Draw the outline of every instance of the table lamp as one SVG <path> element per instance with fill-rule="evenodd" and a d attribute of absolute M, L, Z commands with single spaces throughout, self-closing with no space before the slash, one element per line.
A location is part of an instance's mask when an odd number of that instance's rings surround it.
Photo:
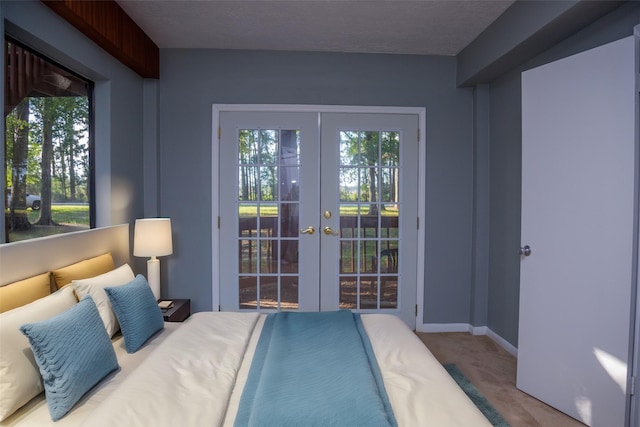
<path fill-rule="evenodd" d="M 172 245 L 171 222 L 170 218 L 147 218 L 143 219 L 136 219 L 135 223 L 134 240 L 134 256 L 139 257 L 151 257 L 147 262 L 147 280 L 151 288 L 156 299 L 160 299 L 160 262 L 157 257 L 172 254 Z"/>

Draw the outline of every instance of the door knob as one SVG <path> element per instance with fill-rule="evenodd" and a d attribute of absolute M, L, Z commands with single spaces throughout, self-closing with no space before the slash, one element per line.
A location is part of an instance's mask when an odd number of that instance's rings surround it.
<path fill-rule="evenodd" d="M 332 235 L 336 236 L 340 234 L 338 233 L 340 232 L 332 230 L 332 228 L 327 226 L 328 227 L 324 227 L 323 232 L 327 235 Z"/>
<path fill-rule="evenodd" d="M 315 230 L 316 229 L 312 226 L 310 226 L 304 229 L 300 229 L 300 233 L 304 234 L 308 234 L 310 235 L 314 234 Z"/>
<path fill-rule="evenodd" d="M 532 251 L 529 245 L 524 245 L 526 246 L 520 247 L 519 252 L 519 253 L 521 256 L 525 256 L 527 257 L 531 255 Z"/>

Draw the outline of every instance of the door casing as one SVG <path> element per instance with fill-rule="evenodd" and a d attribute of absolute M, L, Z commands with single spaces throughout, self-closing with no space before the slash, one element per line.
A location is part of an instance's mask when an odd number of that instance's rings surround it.
<path fill-rule="evenodd" d="M 344 106 L 312 105 L 278 104 L 213 104 L 212 109 L 212 203 L 211 208 L 212 232 L 212 306 L 214 310 L 220 310 L 220 283 L 219 279 L 220 233 L 219 225 L 220 209 L 218 185 L 220 170 L 220 112 L 279 112 L 352 113 L 394 114 L 413 114 L 418 116 L 419 123 L 418 142 L 419 151 L 418 178 L 418 221 L 420 225 L 418 235 L 416 283 L 416 319 L 423 319 L 425 241 L 424 220 L 425 213 L 426 155 L 426 108 L 416 107 Z"/>

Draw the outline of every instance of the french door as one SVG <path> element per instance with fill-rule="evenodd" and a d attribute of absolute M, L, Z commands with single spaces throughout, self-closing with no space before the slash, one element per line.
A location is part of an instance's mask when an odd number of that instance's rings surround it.
<path fill-rule="evenodd" d="M 415 326 L 417 254 L 418 182 L 418 114 L 298 112 L 220 111 L 219 176 L 219 274 L 221 310 L 285 310 L 318 311 L 349 309 L 360 312 L 388 312 L 397 314 L 411 326 Z"/>

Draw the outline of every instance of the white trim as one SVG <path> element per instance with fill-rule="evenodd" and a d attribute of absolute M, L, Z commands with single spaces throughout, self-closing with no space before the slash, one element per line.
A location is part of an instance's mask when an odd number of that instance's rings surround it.
<path fill-rule="evenodd" d="M 418 171 L 418 216 L 417 221 L 419 222 L 417 255 L 416 298 L 417 307 L 416 314 L 416 325 L 421 325 L 424 321 L 424 289 L 426 285 L 425 278 L 425 271 L 426 221 L 425 215 L 426 203 L 426 108 L 419 108 L 419 128 L 418 139 L 419 149 L 418 154 L 419 158 Z"/>
<path fill-rule="evenodd" d="M 217 312 L 220 303 L 219 260 L 219 231 L 217 227 L 217 219 L 220 214 L 219 209 L 219 197 L 217 183 L 219 179 L 219 139 L 220 113 L 224 111 L 234 112 L 246 112 L 250 111 L 263 112 L 304 112 L 327 113 L 367 113 L 390 114 L 413 114 L 419 116 L 419 146 L 418 219 L 420 226 L 418 235 L 416 289 L 416 302 L 417 306 L 416 325 L 423 323 L 424 282 L 425 234 L 426 166 L 426 107 L 369 106 L 315 105 L 283 104 L 212 104 L 212 204 L 211 208 L 212 216 L 212 309 Z"/>
<path fill-rule="evenodd" d="M 518 349 L 503 338 L 490 329 L 487 329 L 486 335 L 503 348 L 512 355 L 517 358 L 518 356 Z"/>
<path fill-rule="evenodd" d="M 220 303 L 220 285 L 218 272 L 220 271 L 219 266 L 219 240 L 218 218 L 220 214 L 219 207 L 219 196 L 218 187 L 216 183 L 219 182 L 219 149 L 220 145 L 219 134 L 219 125 L 220 111 L 217 105 L 213 105 L 212 112 L 212 157 L 211 161 L 212 169 L 212 194 L 211 215 L 212 237 L 211 241 L 212 257 L 211 263 L 212 269 L 212 311 L 219 311 Z"/>
<path fill-rule="evenodd" d="M 488 334 L 489 328 L 486 326 L 480 326 L 478 327 L 471 327 L 471 329 L 470 333 L 475 336 L 489 335 Z"/>
<path fill-rule="evenodd" d="M 272 104 L 214 104 L 213 108 L 218 111 L 243 112 L 302 112 L 325 113 L 368 113 L 391 114 L 414 114 L 418 115 L 425 114 L 425 107 L 419 107 L 376 106 L 354 106 L 332 105 Z"/>
<path fill-rule="evenodd" d="M 433 323 L 429 324 L 417 324 L 416 331 L 426 333 L 438 333 L 465 332 L 474 335 L 486 335 L 493 341 L 514 357 L 518 358 L 518 349 L 486 326 L 481 326 L 475 327 L 466 323 Z"/>
<path fill-rule="evenodd" d="M 438 323 L 434 324 L 417 324 L 416 332 L 435 333 L 463 332 L 472 333 L 472 328 L 470 324 L 464 323 Z"/>

